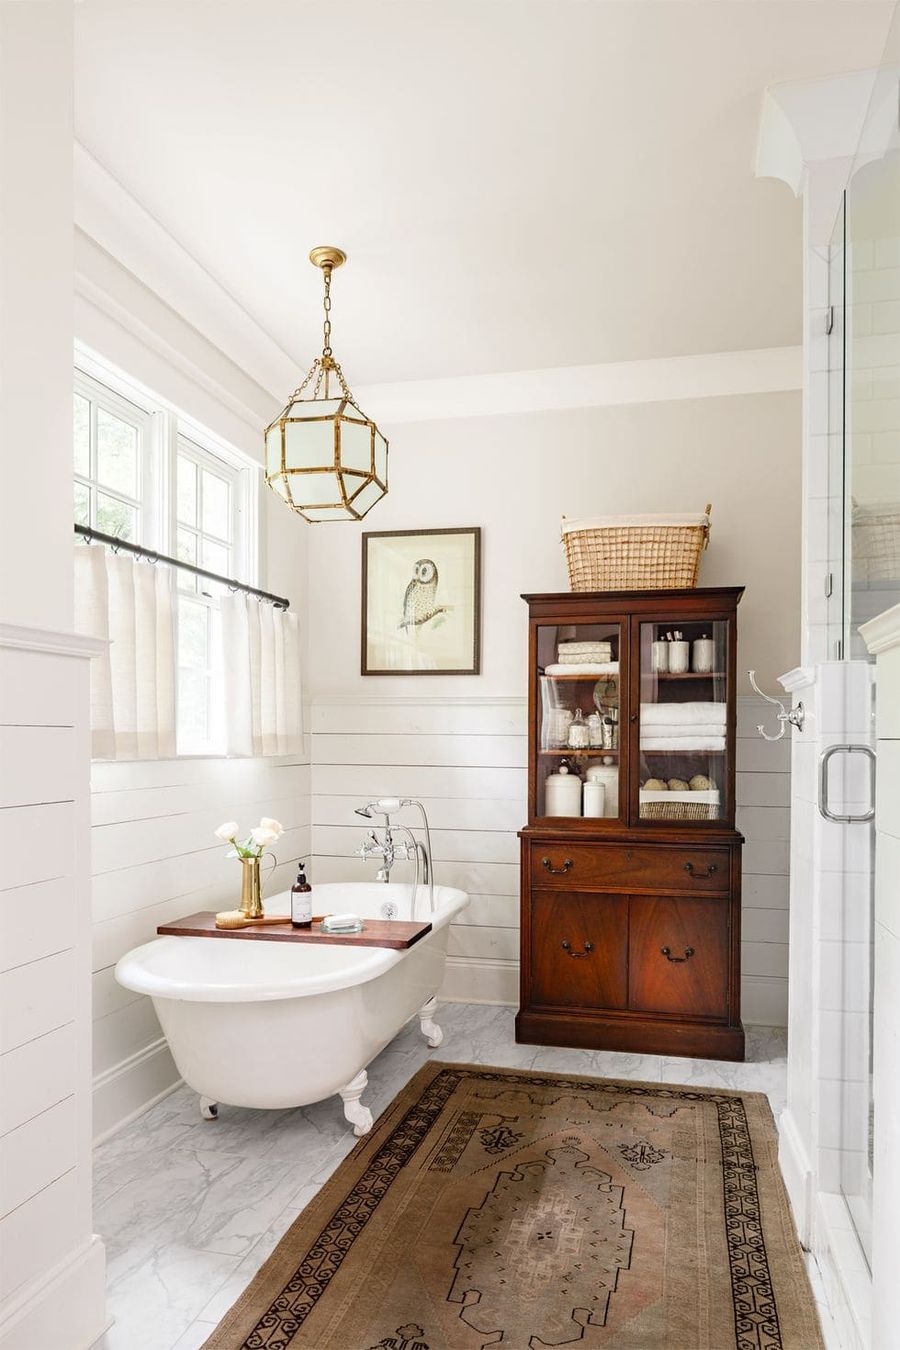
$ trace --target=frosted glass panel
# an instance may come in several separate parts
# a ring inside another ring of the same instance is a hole
[[[354,509],[361,515],[370,509],[383,495],[382,490],[376,482],[369,482],[356,497],[352,503]]]
[[[267,464],[267,472],[271,474],[281,469],[281,438],[282,432],[280,424],[269,430],[266,438]]]
[[[331,502],[337,503],[341,501],[341,492],[336,473],[332,471],[310,472],[299,478],[295,476],[291,481],[291,491],[294,502],[298,505],[321,505]]]
[[[339,413],[345,401],[342,397],[337,399],[307,400],[299,400],[292,404],[287,414],[288,418],[309,419],[328,417],[332,417]]]
[[[375,471],[376,475],[383,484],[387,485],[387,472],[388,446],[386,441],[382,435],[376,431],[375,436]]]
[[[351,422],[341,419],[340,426],[340,438],[341,462],[343,467],[369,472],[371,464],[371,431],[370,426]]]
[[[330,420],[320,422],[302,423],[288,423],[285,428],[285,462],[287,468],[324,468],[334,463],[334,423]]]

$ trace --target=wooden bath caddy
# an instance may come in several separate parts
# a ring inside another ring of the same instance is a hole
[[[432,923],[416,923],[387,920],[365,919],[363,930],[357,933],[323,933],[317,925],[307,929],[295,928],[288,922],[236,929],[216,928],[215,912],[199,912],[157,927],[158,935],[167,935],[263,941],[297,942],[384,948],[402,950],[410,948],[431,931]]]

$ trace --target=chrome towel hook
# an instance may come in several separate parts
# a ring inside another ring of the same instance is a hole
[[[767,694],[759,688],[755,675],[755,669],[748,672],[751,686],[756,694],[764,700],[777,708],[776,717],[780,724],[780,729],[776,735],[768,735],[762,723],[757,725],[758,734],[766,741],[774,742],[783,738],[786,733],[788,723],[799,730],[803,729],[805,714],[802,702],[798,702],[797,706],[788,710],[782,701]]]

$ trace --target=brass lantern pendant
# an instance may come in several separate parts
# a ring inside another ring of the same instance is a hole
[[[331,347],[331,272],[347,260],[342,250],[327,245],[311,250],[310,261],[324,272],[324,300],[323,349],[281,413],[265,430],[267,484],[295,511],[308,521],[360,520],[387,492],[388,442],[376,426],[356,405]]]

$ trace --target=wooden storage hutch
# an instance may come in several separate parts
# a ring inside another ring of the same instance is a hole
[[[528,824],[521,831],[521,987],[516,1033],[521,1042],[741,1060],[745,1053],[740,1011],[741,836],[735,829],[736,613],[743,587],[529,595],[529,703]],[[557,815],[559,780],[547,781],[565,763],[571,774],[603,784],[583,795],[595,812],[601,796],[603,815]],[[587,720],[591,745],[574,747]]]

